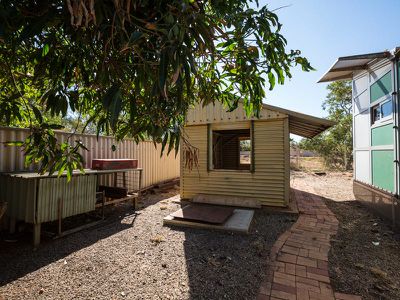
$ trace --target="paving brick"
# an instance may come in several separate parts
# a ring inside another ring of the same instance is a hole
[[[320,275],[312,273],[307,273],[307,278],[315,279],[316,280],[326,283],[330,283],[330,278],[327,276]]]
[[[261,285],[259,290],[259,294],[261,294],[269,296],[271,292],[271,290],[272,284],[270,282],[266,282],[264,281]]]
[[[291,294],[295,295],[297,291],[296,287],[293,287],[288,285],[276,283],[273,283],[272,286],[272,290],[280,291]]]
[[[297,265],[296,266],[296,276],[307,277],[306,267],[305,266]]]
[[[273,284],[279,284],[292,287],[295,288],[296,286],[296,285],[295,281],[290,280],[288,279],[275,276],[274,276],[273,280]]]
[[[304,248],[300,248],[302,249],[299,249],[299,254],[297,255],[304,257],[308,257],[309,250]]]
[[[319,281],[312,279],[304,277],[296,276],[295,280],[296,282],[297,284],[297,282],[306,284],[311,285],[318,287],[320,286],[320,285]]]
[[[320,293],[316,293],[311,291],[309,291],[310,300],[334,300],[336,299],[332,296],[325,295]]]
[[[289,280],[295,282],[295,276],[290,274],[279,272],[275,272],[274,275],[274,277],[277,277]]]
[[[313,259],[302,257],[298,256],[300,257],[297,257],[297,264],[307,266],[313,267],[317,267],[317,261],[314,259]]]
[[[332,287],[331,288],[330,284],[325,283],[321,282],[319,282],[321,293],[322,294],[332,296],[334,295]]]
[[[299,212],[299,217],[296,223],[288,230],[278,238],[271,251],[270,259],[273,263],[269,265],[266,270],[267,276],[259,291],[259,299],[263,300],[270,295],[270,300],[276,299],[323,300],[360,300],[361,297],[354,295],[348,295],[334,292],[330,284],[328,268],[328,253],[330,249],[330,238],[337,233],[339,223],[333,213],[328,209],[319,196],[296,190],[294,193]]]
[[[295,264],[287,263],[285,265],[285,273],[293,275],[297,274],[296,273],[296,266]]]
[[[299,253],[299,248],[294,247],[286,245],[284,245],[281,250],[283,253],[287,253],[295,255],[298,255]]]
[[[328,262],[319,260],[317,260],[317,267],[320,269],[328,270]]]
[[[281,291],[275,290],[273,289],[271,293],[271,300],[272,299],[273,299],[272,297],[275,297],[279,299],[294,300],[296,300],[296,296],[297,295],[288,293]]]
[[[324,261],[328,261],[328,254],[326,253],[317,252],[313,251],[309,251],[308,257]]]
[[[308,300],[310,299],[309,296],[308,290],[300,288],[297,288],[297,292],[296,297],[297,295],[297,300]]]
[[[304,289],[306,290],[315,292],[320,293],[320,288],[313,285],[306,284],[298,282],[297,281],[296,286],[299,289]]]
[[[277,259],[278,261],[292,263],[296,263],[297,259],[297,256],[295,255],[284,253],[280,255],[279,255]]]

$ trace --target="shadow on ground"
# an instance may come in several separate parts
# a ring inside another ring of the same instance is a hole
[[[186,258],[186,264],[189,281],[190,299],[255,299],[266,272],[266,266],[271,248],[279,236],[289,228],[297,220],[297,215],[277,214],[270,214],[261,209],[256,211],[249,235],[237,234],[215,231],[208,231],[195,229],[172,227],[176,230],[180,230],[185,233],[184,250]]]
[[[272,213],[262,209],[256,211],[249,235],[176,227],[162,227],[162,218],[180,207],[172,201],[171,194],[156,194],[147,199],[143,210],[139,210],[137,217],[133,213],[130,205],[117,206],[115,211],[111,211],[106,223],[100,226],[82,231],[57,240],[45,240],[37,251],[32,251],[29,234],[25,240],[15,243],[0,242],[0,284],[5,296],[35,299],[42,288],[45,298],[52,299],[69,297],[73,298],[122,299],[170,299],[255,299],[266,272],[266,266],[270,250],[278,237],[289,228],[298,219],[296,215]],[[122,290],[125,296],[121,295]]]
[[[399,282],[400,284],[400,235],[393,231],[388,221],[382,219],[357,201],[348,201],[338,202],[324,198],[325,202],[328,207],[335,215],[339,222],[339,229],[337,234],[331,241],[332,248],[329,254],[329,271],[335,291],[346,293],[361,295],[363,299],[399,299],[400,291]]]
[[[42,234],[42,240],[40,246],[35,250],[32,246],[32,234],[26,231],[17,235],[17,242],[7,242],[9,235],[5,232],[0,233],[0,270],[8,270],[0,272],[0,286],[4,285],[63,258],[74,252],[78,251],[96,243],[98,241],[106,238],[127,229],[132,228],[137,215],[133,210],[131,203],[124,203],[124,204],[112,207],[107,207],[105,211],[105,218],[104,222],[96,226],[55,240]],[[156,204],[163,199],[162,195],[154,195],[150,201],[146,202],[146,207]],[[70,219],[66,223],[72,223],[78,219],[81,220],[83,215]],[[45,224],[44,228],[51,228],[55,232],[53,224]],[[122,220],[127,218],[133,221],[129,223],[123,223]]]

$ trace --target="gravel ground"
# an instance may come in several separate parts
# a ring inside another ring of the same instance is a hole
[[[318,176],[311,173],[299,172],[292,172],[292,187],[325,197],[325,202],[339,221],[339,229],[337,234],[331,242],[332,246],[329,256],[329,271],[335,291],[361,295],[364,300],[391,299],[400,299],[400,234],[392,231],[388,222],[379,218],[355,200],[352,190],[352,182],[351,173],[328,173],[324,176]]]
[[[38,250],[33,251],[27,240],[14,243],[0,242],[0,294],[6,299],[254,299],[264,275],[270,249],[278,236],[291,226],[296,217],[282,214],[269,214],[263,210],[257,210],[249,235],[241,235],[229,233],[185,228],[171,228],[162,226],[162,218],[180,207],[172,201],[180,198],[176,191],[162,194],[150,195],[145,196],[144,207],[134,215],[129,204],[120,205],[107,210],[107,222],[101,226],[83,231],[57,240],[44,240]]]

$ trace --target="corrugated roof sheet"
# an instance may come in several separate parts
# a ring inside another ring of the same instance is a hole
[[[308,138],[312,138],[329,128],[336,124],[334,121],[329,120],[308,115],[285,109],[278,107],[266,104],[263,105],[264,108],[280,112],[289,115],[289,129],[290,133],[298,135],[304,137]]]
[[[390,58],[392,55],[390,51],[382,51],[384,52],[371,53],[367,54],[355,55],[351,56],[339,57],[329,70],[326,72],[318,82],[327,82],[331,81],[348,79],[352,79],[354,71],[367,69],[368,65],[373,61],[381,59]]]

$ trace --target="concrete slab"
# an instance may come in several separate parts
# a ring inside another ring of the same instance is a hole
[[[165,225],[180,226],[187,227],[204,229],[221,230],[235,232],[244,233],[248,234],[252,220],[254,216],[254,210],[242,209],[234,209],[233,213],[225,223],[221,224],[211,224],[192,221],[183,219],[175,218],[173,216],[169,215],[163,219],[163,224]]]

